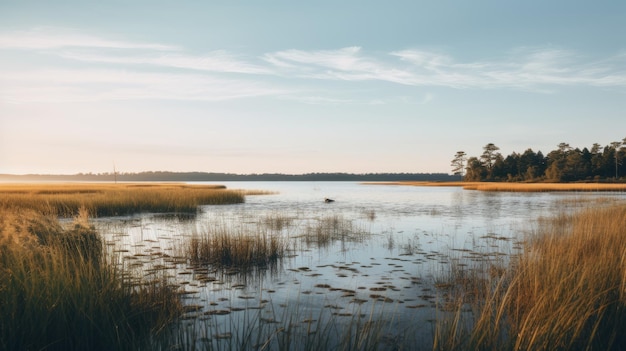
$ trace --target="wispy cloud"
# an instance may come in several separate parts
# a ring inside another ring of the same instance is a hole
[[[347,47],[336,50],[307,51],[297,50],[288,50],[265,54],[263,57],[265,61],[283,70],[284,73],[308,78],[353,81],[375,80],[386,81],[407,85],[411,84],[411,75],[408,71],[385,64],[372,57],[368,57],[361,54],[362,50],[360,47]]]
[[[15,103],[44,102],[65,102],[145,99],[174,100],[219,101],[242,98],[285,94],[286,91],[263,82],[253,82],[245,80],[215,78],[207,75],[142,72],[134,72],[106,69],[45,69],[29,71],[2,72],[0,88],[0,100]]]
[[[503,88],[545,91],[547,87],[554,86],[582,85],[595,86],[626,86],[626,73],[623,68],[626,61],[623,54],[595,61],[585,61],[572,52],[548,48],[538,49],[523,48],[515,50],[505,57],[498,60],[485,60],[469,62],[461,62],[448,55],[424,50],[407,50],[395,51],[383,56],[366,55],[360,47],[349,47],[343,49],[328,51],[311,51],[291,50],[281,51],[263,55],[264,60],[283,72],[287,72],[293,77],[351,81],[383,81],[412,86],[435,86],[459,89],[499,89]]]
[[[128,55],[75,52],[67,51],[59,53],[60,57],[79,61],[131,65],[148,65],[213,72],[239,73],[250,74],[269,74],[273,72],[266,68],[240,60],[236,56],[224,51],[218,50],[202,55],[191,55],[179,53]]]
[[[51,28],[38,28],[31,30],[0,33],[0,50],[27,51],[39,54],[45,59],[33,62],[54,62],[25,67],[21,64],[11,67],[4,65],[0,70],[0,100],[13,103],[44,102],[60,102],[147,99],[218,101],[241,98],[285,94],[287,90],[262,80],[248,79],[247,74],[268,74],[267,69],[244,61],[227,52],[218,50],[202,55],[192,55],[173,45],[111,40],[79,33],[71,30]],[[69,70],[63,60],[69,63],[80,61],[94,65],[79,65]],[[213,76],[207,73],[226,73],[227,75]],[[46,61],[46,56],[63,59]],[[172,71],[175,69],[188,69],[188,72]],[[244,74],[244,76],[228,76],[232,73]]]
[[[174,45],[109,39],[82,33],[75,30],[42,27],[24,31],[0,32],[0,50],[32,52],[41,56],[29,63],[0,59],[4,63],[0,69],[0,100],[13,102],[46,101],[91,101],[111,99],[165,99],[214,101],[259,96],[273,96],[313,104],[357,104],[395,101],[393,94],[407,96],[407,92],[395,89],[392,94],[382,86],[368,86],[369,94],[361,95],[350,82],[381,82],[393,84],[399,89],[410,87],[440,87],[458,89],[503,89],[548,92],[569,86],[626,88],[626,55],[623,51],[612,56],[591,59],[566,50],[551,48],[517,48],[499,57],[469,61],[444,53],[425,50],[410,49],[387,52],[368,52],[357,45],[333,50],[285,50],[250,56],[219,50],[198,54]],[[423,103],[427,103],[433,97],[426,97]],[[75,66],[68,70],[68,64]]]
[[[593,86],[626,86],[626,75],[622,64],[626,61],[621,59],[621,64],[610,63],[605,60],[587,61],[575,54],[564,50],[545,48],[534,49],[530,48],[515,49],[504,58],[497,60],[489,60],[470,62],[458,62],[448,55],[438,54],[415,50],[396,51],[391,54],[412,65],[409,69],[422,79],[416,80],[416,84],[423,85],[435,85],[459,88],[470,88],[493,89],[506,88],[544,91],[548,87],[561,86],[588,85]]]
[[[40,27],[24,31],[15,31],[0,33],[0,49],[58,49],[72,47],[108,48],[119,49],[137,49],[160,50],[164,51],[179,50],[176,46],[152,43],[140,43],[127,41],[111,40],[99,37],[81,33],[75,30],[63,29],[52,27]]]

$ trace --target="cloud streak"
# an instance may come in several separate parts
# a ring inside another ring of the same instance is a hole
[[[134,49],[155,50],[168,51],[179,50],[177,46],[149,43],[137,43],[126,41],[119,41],[106,39],[77,32],[73,30],[45,27],[40,27],[29,30],[0,33],[0,49],[14,49],[31,50],[58,49],[72,47],[103,48],[116,49]]]
[[[119,100],[154,99],[161,100],[217,101],[273,95],[285,94],[285,91],[262,82],[252,82],[243,80],[218,78],[204,75],[143,72],[132,72],[109,69],[45,69],[33,71],[2,72],[0,91],[0,100],[12,103],[47,102],[73,102]]]
[[[614,87],[626,87],[626,72],[622,68],[626,60],[622,54],[604,60],[585,62],[572,53],[563,50],[547,49],[533,49],[517,50],[503,60],[491,61],[459,62],[449,55],[420,50],[405,50],[391,52],[381,59],[363,54],[361,48],[351,47],[332,51],[313,51],[289,50],[264,55],[264,60],[294,77],[350,81],[382,81],[411,86],[428,86],[461,89],[518,89],[544,91],[548,86],[572,86],[577,85]]]
[[[269,74],[273,72],[267,68],[239,60],[235,56],[224,51],[216,51],[202,55],[191,55],[179,53],[171,53],[152,55],[126,55],[122,56],[98,53],[88,53],[67,51],[59,54],[63,58],[80,61],[102,63],[129,65],[147,65],[203,71],[212,72],[237,73],[248,74]]]
[[[498,59],[464,61],[447,54],[424,50],[408,49],[389,52],[366,52],[363,48],[354,46],[331,50],[301,50],[291,49],[251,56],[216,50],[202,54],[193,54],[183,48],[172,45],[108,39],[63,29],[51,28],[36,28],[31,30],[0,33],[0,51],[31,52],[43,59],[44,64],[26,67],[20,62],[0,59],[4,68],[0,69],[0,100],[17,103],[39,101],[85,101],[143,99],[163,99],[217,101],[262,96],[275,96],[315,104],[345,104],[363,100],[349,82],[387,83],[401,87],[437,87],[457,89],[504,89],[546,92],[569,86],[626,89],[626,55],[623,51],[613,56],[590,60],[569,51],[551,48],[519,48]],[[69,69],[68,64],[80,62],[79,66]],[[342,98],[336,98],[338,90]]]

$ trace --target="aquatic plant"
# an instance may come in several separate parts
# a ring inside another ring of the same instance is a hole
[[[183,255],[196,265],[207,265],[220,268],[231,267],[244,270],[256,267],[266,267],[275,265],[284,257],[288,244],[285,237],[259,227],[246,228],[242,227],[237,228],[226,224],[219,224],[208,227],[204,232],[194,234],[187,242],[182,249]],[[272,225],[276,225],[275,221],[270,223]]]
[[[303,231],[296,236],[307,245],[315,245],[319,247],[327,247],[334,242],[338,241],[344,244],[350,242],[361,242],[371,234],[359,226],[355,224],[353,220],[347,219],[341,214],[334,214],[332,215],[326,215],[319,218],[315,218],[308,220],[306,225]]]

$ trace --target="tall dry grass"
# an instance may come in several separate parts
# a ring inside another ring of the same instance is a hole
[[[165,279],[156,279],[137,285],[121,277],[124,273],[114,269],[106,260],[100,238],[93,228],[87,223],[84,215],[69,227],[62,226],[55,218],[24,209],[17,211],[0,209],[0,350],[98,350],[150,348],[153,342],[180,313],[181,307],[178,296]]]
[[[465,322],[460,322],[454,334],[448,333],[439,338],[444,341],[438,345],[437,349],[508,350],[620,350],[626,348],[626,246],[626,205],[597,209],[589,209],[577,214],[561,215],[553,219],[541,221],[522,254],[514,260],[503,274],[483,280],[482,298],[470,304],[474,312]],[[457,308],[463,308],[461,302]]]
[[[368,183],[368,184],[391,185],[428,186],[453,186],[462,187],[468,190],[491,191],[518,192],[554,192],[558,191],[577,192],[622,192],[626,191],[626,183],[524,183],[502,182],[416,182],[407,181],[403,182],[392,182]]]
[[[183,253],[194,265],[208,265],[219,268],[235,268],[243,270],[260,267],[274,266],[283,258],[288,247],[288,243],[286,238],[271,231],[259,227],[252,230],[225,225],[216,225],[201,233],[195,234],[182,248]]]
[[[93,216],[109,216],[124,215],[142,212],[195,212],[200,205],[243,203],[246,195],[260,192],[229,190],[223,186],[213,185],[193,185],[174,183],[157,184],[111,183],[70,183],[30,184],[0,184],[0,208],[28,208],[43,213],[69,217],[75,216],[80,208],[84,208]]]
[[[489,191],[523,192],[556,192],[560,191],[573,192],[621,192],[626,191],[626,184],[589,183],[511,183],[497,182],[481,183],[483,182],[464,185],[464,189],[472,190]]]
[[[297,236],[306,246],[316,246],[322,248],[328,247],[335,242],[340,242],[343,244],[350,242],[362,242],[372,234],[357,225],[351,220],[345,218],[340,214],[334,214],[312,219],[304,226],[304,230]]]

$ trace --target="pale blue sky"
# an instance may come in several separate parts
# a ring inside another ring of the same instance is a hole
[[[52,173],[111,172],[114,163],[121,172],[169,170],[248,173],[369,172],[450,172],[450,161],[459,149],[477,157],[486,143],[495,143],[505,155],[531,148],[547,153],[563,141],[580,148],[626,138],[626,1],[313,1],[309,2],[281,1],[0,1],[0,173]]]

